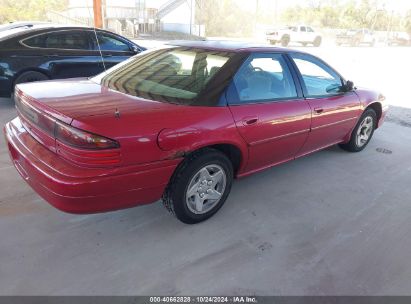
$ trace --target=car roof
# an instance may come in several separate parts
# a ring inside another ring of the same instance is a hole
[[[271,46],[267,44],[262,44],[246,42],[236,41],[209,40],[208,40],[201,41],[172,41],[167,43],[167,45],[178,46],[203,49],[223,51],[238,52],[255,52],[278,51],[287,52],[292,50],[287,48],[277,47]]]
[[[35,21],[16,21],[18,22],[13,22],[2,24],[0,24],[0,31],[16,28],[21,27],[31,27],[35,25],[44,24],[49,24],[49,22]]]
[[[47,23],[43,24],[37,24],[30,27],[23,27],[4,31],[2,36],[0,34],[0,40],[12,39],[17,37],[17,39],[23,39],[29,37],[33,35],[45,33],[49,31],[56,30],[93,30],[94,28],[86,25],[82,26],[76,25],[66,25],[58,24]],[[119,35],[109,31],[97,28],[95,30],[109,33],[118,36]],[[127,37],[120,36],[123,39],[132,42],[134,45],[135,43],[126,38]]]

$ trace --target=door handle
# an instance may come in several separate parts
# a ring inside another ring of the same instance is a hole
[[[324,111],[324,109],[322,108],[314,108],[315,115],[316,113],[318,115],[323,113]]]
[[[247,126],[254,125],[258,122],[258,117],[247,117],[243,119],[243,125]]]

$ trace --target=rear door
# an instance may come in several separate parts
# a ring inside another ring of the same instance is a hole
[[[307,30],[305,26],[299,26],[298,38],[297,41],[304,42],[304,41],[308,41],[307,38]]]
[[[298,154],[301,155],[338,143],[344,140],[354,127],[358,118],[361,113],[360,102],[358,97],[354,91],[347,92],[343,92],[343,80],[339,74],[322,61],[315,57],[307,54],[295,53],[291,53],[290,55],[299,74],[300,80],[305,98],[311,108],[312,116],[311,132],[303,148]]]
[[[101,61],[99,52],[92,50],[92,42],[86,30],[54,30],[47,33],[37,35],[24,40],[23,43],[34,51],[39,50],[44,58],[43,68],[48,70],[53,79],[77,77],[86,77],[95,75],[103,70],[98,66]]]
[[[295,79],[289,67],[287,58],[283,54],[277,53],[252,54],[240,68],[228,90],[227,95],[229,106],[239,132],[249,146],[249,158],[246,170],[253,171],[292,159],[304,144],[308,136],[311,120],[311,111],[309,105],[302,97],[301,90],[295,84]]]

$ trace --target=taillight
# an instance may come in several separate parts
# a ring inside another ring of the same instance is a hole
[[[64,123],[57,121],[55,127],[54,132],[55,138],[65,144],[76,148],[83,149],[91,150],[114,149],[119,148],[119,143],[111,139],[101,136],[87,132],[81,130],[70,126]]]
[[[32,105],[35,100],[25,94],[17,88],[15,94],[15,100],[18,111],[22,119],[23,125],[31,135],[41,143],[67,160],[80,165],[95,166],[120,164],[121,160],[120,144],[116,141],[112,139],[75,128],[41,111]]]

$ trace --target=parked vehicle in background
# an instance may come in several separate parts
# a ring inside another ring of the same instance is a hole
[[[336,44],[339,46],[345,45],[356,46],[365,45],[374,46],[376,42],[376,37],[372,31],[362,28],[364,29],[352,29],[344,31],[336,36]]]
[[[311,44],[317,47],[321,45],[322,41],[322,37],[319,33],[315,32],[313,28],[309,26],[303,25],[299,25],[297,26],[289,26],[276,30],[271,30],[266,32],[266,37],[269,43],[273,45],[280,43],[284,47],[288,46],[290,42],[295,42],[300,43],[304,46]]]
[[[398,46],[407,46],[411,45],[411,37],[408,33],[404,32],[391,32],[388,37],[388,39],[387,44],[391,46],[395,45]]]
[[[382,125],[387,109],[384,96],[372,90],[358,89],[323,61],[315,56],[289,49],[224,42],[203,41],[199,42],[183,42],[141,54],[93,78],[52,81],[18,85],[15,94],[18,116],[4,127],[12,162],[27,183],[46,200],[59,209],[73,213],[91,213],[120,209],[154,202],[162,198],[164,205],[182,221],[191,224],[206,220],[220,209],[229,195],[233,179],[248,175],[336,144],[350,152],[360,152],[368,145],[375,130]]]
[[[14,22],[3,24],[0,25],[0,32],[12,29],[21,28],[30,28],[36,25],[43,24],[51,24],[47,22],[33,21],[21,21],[19,22]]]
[[[16,84],[43,80],[93,76],[102,72],[105,68],[109,68],[146,49],[115,33],[98,29],[94,32],[94,28],[86,27],[78,27],[35,25],[29,28],[22,27],[0,32],[0,97],[9,97],[13,91]],[[102,48],[102,57],[100,53],[98,45]],[[99,44],[97,42],[96,35],[98,38]]]

